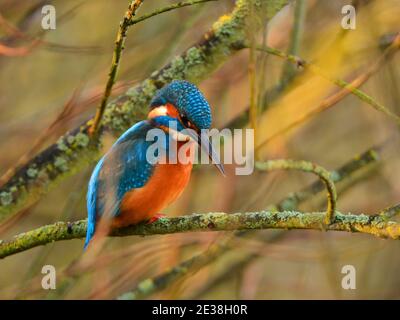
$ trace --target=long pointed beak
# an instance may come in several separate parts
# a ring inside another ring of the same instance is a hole
[[[207,135],[203,134],[199,135],[196,131],[192,130],[188,130],[188,134],[190,135],[192,139],[198,143],[201,148],[209,157],[212,162],[216,167],[222,174],[224,176],[226,176],[223,164],[221,162],[218,155],[215,151],[212,144]]]

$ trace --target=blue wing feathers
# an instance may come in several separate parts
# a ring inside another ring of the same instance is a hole
[[[109,151],[98,163],[94,169],[88,185],[87,202],[88,217],[87,236],[86,234],[85,249],[95,233],[97,217],[104,214],[104,201],[105,195],[109,192],[115,192],[114,203],[113,202],[111,216],[117,216],[120,214],[119,209],[120,203],[125,193],[135,188],[143,187],[151,176],[153,169],[153,165],[146,160],[147,147],[151,145],[152,141],[146,141],[146,134],[148,130],[152,128],[148,121],[142,121],[133,126],[122,135],[115,143]],[[111,186],[109,180],[106,184],[106,180],[111,177]]]
[[[84,247],[85,249],[93,236],[95,231],[96,219],[96,204],[98,184],[99,180],[98,181],[99,174],[103,164],[104,156],[97,164],[93,171],[92,175],[90,179],[88,187],[87,200],[88,219],[86,239]]]

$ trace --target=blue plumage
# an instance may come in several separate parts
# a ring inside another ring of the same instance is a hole
[[[144,187],[153,174],[155,166],[147,161],[146,154],[149,147],[154,141],[146,141],[146,135],[150,129],[166,127],[170,127],[171,121],[175,124],[178,131],[185,129],[182,123],[182,116],[186,117],[197,129],[205,129],[210,127],[212,119],[209,104],[196,86],[186,81],[179,81],[175,80],[158,91],[151,103],[151,109],[168,104],[174,105],[180,115],[181,119],[165,115],[158,115],[148,120],[139,122],[126,131],[115,143],[109,151],[103,156],[94,169],[88,187],[87,199],[88,221],[87,232],[85,244],[85,249],[94,235],[98,217],[104,215],[106,210],[110,217],[117,217],[121,214],[120,206],[125,194],[133,189]],[[165,151],[168,152],[169,140],[165,140]]]
[[[152,142],[146,140],[146,133],[154,127],[147,121],[143,121],[134,125],[123,134],[97,164],[93,172],[89,183],[87,196],[88,226],[85,245],[86,247],[94,234],[97,217],[104,214],[106,197],[107,192],[109,196],[107,201],[111,201],[110,210],[110,216],[118,216],[120,203],[125,193],[134,188],[139,188],[145,185],[150,177],[153,170],[153,165],[146,161],[146,152],[148,147]],[[113,189],[116,194],[109,194]]]
[[[197,87],[189,82],[181,80],[174,80],[168,85],[159,90],[156,94],[151,103],[151,107],[153,107],[170,103],[176,107],[179,111],[187,116],[189,120],[193,123],[200,129],[207,129],[211,126],[212,119],[210,107],[207,101]]]

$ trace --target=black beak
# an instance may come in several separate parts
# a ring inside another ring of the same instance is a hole
[[[189,135],[191,136],[194,141],[196,141],[201,148],[209,157],[211,161],[222,174],[222,175],[226,177],[224,167],[220,160],[218,155],[215,151],[213,147],[211,142],[206,134],[201,134],[199,137],[199,135],[195,130],[191,129],[192,130],[187,130]]]

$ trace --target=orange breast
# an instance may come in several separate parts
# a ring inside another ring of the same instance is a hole
[[[124,196],[121,203],[120,215],[113,220],[112,227],[120,227],[138,223],[149,219],[162,210],[179,197],[189,181],[192,168],[192,163],[186,164],[157,164],[151,177],[144,187],[127,192]]]

